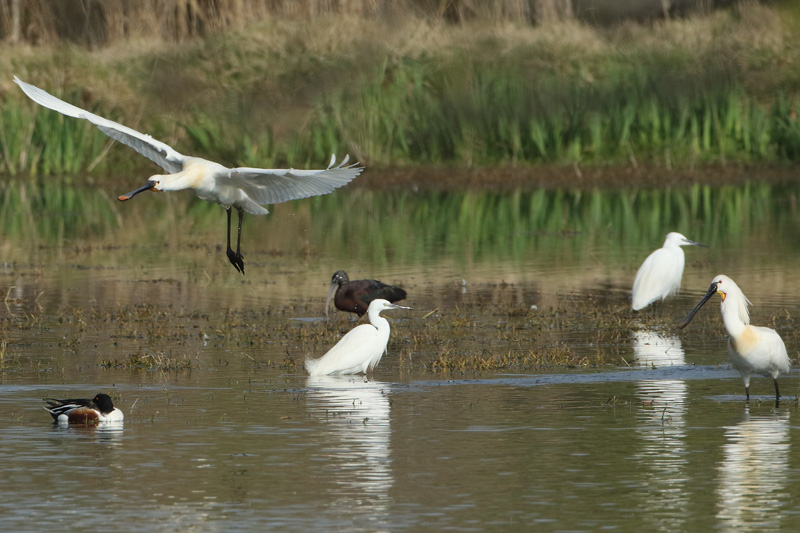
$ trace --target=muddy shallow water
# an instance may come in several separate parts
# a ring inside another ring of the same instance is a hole
[[[266,529],[499,529],[531,525],[550,530],[796,529],[800,523],[797,404],[800,385],[794,374],[780,378],[784,401],[776,409],[769,380],[753,378],[749,409],[738,373],[729,369],[718,305],[708,305],[685,331],[674,328],[719,272],[732,276],[753,302],[752,322],[777,328],[795,359],[800,227],[795,207],[796,187],[755,185],[663,191],[555,191],[544,193],[415,193],[360,191],[276,207],[270,216],[246,218],[243,239],[247,276],[239,276],[224,256],[224,212],[180,195],[154,195],[118,206],[110,193],[78,188],[72,195],[18,185],[4,189],[0,270],[0,321],[3,495],[0,521],[6,529]],[[393,329],[388,352],[372,378],[309,379],[301,368],[305,355],[319,356],[356,323],[337,312],[325,322],[323,307],[331,274],[339,269],[406,287],[413,310],[388,312]],[[672,229],[711,246],[688,249],[682,296],[638,315],[629,311],[629,286],[638,265]],[[102,391],[110,393],[127,418],[121,427],[57,428],[41,408],[43,397],[91,396]]]

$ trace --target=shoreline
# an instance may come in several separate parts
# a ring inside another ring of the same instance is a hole
[[[793,165],[707,165],[691,168],[667,169],[663,167],[625,166],[588,167],[547,165],[542,166],[475,168],[439,167],[421,167],[371,168],[367,166],[365,172],[350,187],[383,191],[404,189],[446,191],[473,189],[508,191],[543,189],[551,190],[567,188],[571,189],[622,188],[653,189],[690,186],[698,184],[711,186],[740,185],[754,181],[776,185],[799,181],[800,171]]]

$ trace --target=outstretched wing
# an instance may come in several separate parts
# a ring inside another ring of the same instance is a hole
[[[349,154],[339,165],[335,165],[336,161],[335,155],[332,155],[330,164],[326,169],[316,170],[276,169],[265,169],[241,167],[232,169],[228,172],[228,176],[233,183],[245,191],[249,197],[260,204],[275,204],[287,201],[320,195],[327,194],[347,184],[359,175],[365,168],[355,163],[348,166]]]
[[[168,172],[174,173],[182,170],[185,157],[166,144],[130,128],[77,107],[62,100],[37,87],[22,81],[15,75],[14,82],[18,84],[28,97],[40,105],[68,116],[87,120],[98,127],[104,134],[132,148],[158,165]]]

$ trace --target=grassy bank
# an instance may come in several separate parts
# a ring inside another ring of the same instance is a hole
[[[707,164],[790,163],[800,160],[800,124],[795,113],[800,102],[800,11],[787,3],[768,7],[747,3],[733,9],[687,18],[601,29],[569,21],[534,27],[504,22],[451,24],[407,16],[389,21],[355,17],[273,18],[245,28],[181,42],[130,40],[104,48],[3,46],[0,69],[8,74],[0,81],[0,173],[40,175],[128,172],[152,167],[125,148],[111,146],[106,137],[87,125],[34,106],[11,81],[13,73],[67,100],[164,140],[183,152],[201,155],[235,166],[320,166],[332,152],[349,152],[371,167],[420,166],[478,167],[547,165],[657,167],[667,171]]]

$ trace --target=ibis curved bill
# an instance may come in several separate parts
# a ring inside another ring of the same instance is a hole
[[[168,145],[140,132],[67,103],[39,88],[22,81],[15,75],[14,80],[29,98],[40,105],[70,117],[87,120],[111,138],[132,148],[164,169],[168,174],[151,176],[145,185],[129,193],[117,197],[121,201],[127,201],[143,191],[172,191],[192,189],[199,198],[220,204],[227,211],[227,256],[235,268],[244,275],[244,263],[240,248],[241,229],[244,212],[256,215],[264,215],[269,212],[262,204],[275,204],[297,199],[326,194],[350,182],[362,172],[363,167],[356,163],[348,165],[349,155],[337,166],[335,154],[326,169],[312,170],[250,168],[246,167],[230,168],[202,158],[182,155]],[[232,250],[230,243],[231,208],[236,208],[238,215],[238,230],[236,252]]]
[[[317,359],[306,358],[305,367],[311,376],[359,374],[371,371],[377,366],[386,351],[390,333],[390,326],[388,320],[379,315],[382,311],[396,309],[410,309],[412,308],[396,305],[384,299],[375,299],[369,304],[368,313],[370,324],[362,324],[354,328],[342,337],[337,344],[324,355]]]
[[[645,260],[637,272],[633,285],[632,296],[632,309],[638,311],[659,300],[663,301],[669,296],[673,296],[679,291],[685,263],[685,256],[681,246],[707,246],[693,241],[676,232],[669,232],[666,237],[663,246],[650,254]]]
[[[729,336],[728,349],[732,364],[741,374],[746,390],[746,398],[749,403],[749,387],[751,374],[757,374],[767,377],[772,377],[775,389],[776,401],[780,401],[780,396],[777,378],[779,374],[790,372],[790,362],[784,342],[780,336],[774,329],[750,325],[748,305],[751,303],[732,279],[724,275],[718,275],[713,280],[706,294],[677,327],[682,329],[687,326],[701,307],[717,293],[722,297],[721,312],[725,328]]]
[[[331,299],[333,298],[335,307],[342,311],[356,313],[359,317],[366,313],[370,303],[376,299],[384,299],[393,303],[404,299],[408,296],[404,289],[388,285],[380,281],[372,279],[367,279],[350,281],[346,271],[340,270],[333,274],[330,287],[325,306],[325,313],[327,317]]]

